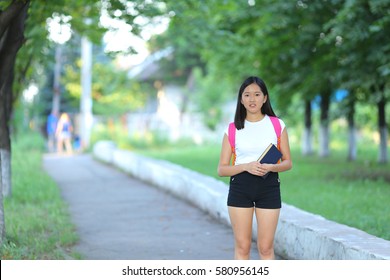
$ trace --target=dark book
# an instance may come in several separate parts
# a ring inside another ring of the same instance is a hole
[[[274,164],[278,162],[282,157],[282,154],[275,145],[271,143],[265,150],[258,160],[261,163],[265,163]],[[261,178],[265,178],[267,177],[269,173],[267,173]]]

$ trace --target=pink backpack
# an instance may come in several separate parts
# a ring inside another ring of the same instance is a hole
[[[232,150],[233,158],[233,166],[235,163],[236,159],[235,144],[235,140],[236,128],[234,122],[233,122],[229,124],[228,133],[228,137],[230,145]],[[281,126],[278,118],[273,116],[270,116],[270,119],[273,125],[275,132],[277,136],[277,147],[280,151]]]

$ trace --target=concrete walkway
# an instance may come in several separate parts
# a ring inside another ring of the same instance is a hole
[[[71,217],[80,239],[74,250],[82,255],[84,259],[95,260],[99,259],[112,260],[151,260],[226,259],[232,259],[234,252],[234,242],[231,228],[214,219],[197,208],[158,189],[130,177],[124,173],[94,160],[90,155],[65,156],[51,155],[45,155],[43,161],[44,168],[59,186],[64,200],[68,203]],[[259,259],[254,243],[252,249],[252,259]]]

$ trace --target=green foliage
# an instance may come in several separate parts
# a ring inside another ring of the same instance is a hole
[[[130,25],[133,34],[138,35],[145,22],[140,20],[142,17],[151,19],[161,15],[163,8],[162,2],[156,1],[149,1],[137,0],[129,2],[111,0],[103,1],[87,0],[83,1],[69,0],[51,1],[35,0],[30,3],[28,11],[28,16],[26,22],[25,34],[26,40],[23,47],[19,50],[15,67],[14,100],[16,101],[20,96],[21,92],[31,83],[36,83],[40,88],[47,87],[42,90],[52,97],[52,86],[51,73],[54,67],[54,54],[53,50],[56,44],[48,38],[49,34],[47,26],[47,19],[52,17],[64,15],[69,17],[69,21],[73,34],[71,41],[76,37],[86,36],[96,45],[101,45],[102,38],[106,31],[116,29],[113,27],[103,27],[100,23],[101,15],[105,14]],[[0,10],[7,10],[11,1],[1,1]],[[68,48],[76,48],[70,41],[66,44]],[[63,111],[74,111],[65,105]],[[43,106],[45,114],[50,110]],[[137,104],[138,99],[133,103]]]
[[[142,107],[145,103],[148,97],[150,91],[148,85],[143,85],[133,80],[129,80],[127,77],[127,72],[115,68],[112,63],[94,63],[93,68],[92,87],[93,113],[99,115],[120,115],[127,112],[133,111]],[[65,69],[65,74],[63,81],[66,91],[73,99],[74,103],[78,104],[81,96],[80,73],[80,62],[77,63],[77,68],[73,65],[67,65]]]
[[[390,8],[390,1],[386,0],[382,1],[370,0],[362,1],[345,1],[342,7],[335,18],[329,21],[328,26],[331,31],[326,41],[336,45],[335,52],[339,58],[340,71],[348,72],[344,75],[349,77],[342,82],[349,87],[362,87],[368,90],[379,85],[386,83],[390,74],[389,67],[389,58],[386,54],[389,49],[389,40],[387,34],[390,29],[390,16],[388,12]]]
[[[12,165],[12,177],[13,183],[12,196],[8,197],[4,200],[5,222],[7,231],[5,241],[1,249],[1,259],[64,259],[69,257],[70,251],[70,246],[74,244],[77,240],[74,227],[71,223],[67,208],[62,200],[60,192],[50,177],[42,170],[41,164],[42,151],[45,145],[44,140],[37,134],[25,133],[13,140]]]
[[[200,67],[210,79],[229,81],[237,85],[246,75],[258,75],[264,78],[269,87],[276,88],[277,95],[272,99],[284,111],[296,94],[304,99],[311,100],[322,91],[330,92],[340,87],[348,88],[358,101],[376,102],[381,95],[389,96],[388,77],[390,70],[388,58],[390,18],[387,12],[390,4],[387,0],[337,1],[269,1],[226,0],[194,1],[190,0],[176,1],[171,0],[159,1],[106,1],[102,2],[65,0],[47,3],[38,0],[33,2],[29,11],[26,34],[26,46],[21,51],[17,73],[32,73],[22,69],[43,69],[38,66],[49,62],[47,50],[53,44],[47,41],[46,18],[51,16],[56,11],[72,16],[71,24],[77,34],[90,36],[94,42],[99,43],[104,30],[96,27],[102,7],[113,18],[122,19],[132,25],[134,34],[138,34],[144,25],[138,20],[142,17],[150,19],[159,16],[170,18],[169,29],[163,35],[155,37],[150,43],[151,50],[165,49],[172,46],[175,54],[166,59],[162,72],[164,80],[174,80],[182,84],[186,83],[186,78],[193,67]],[[94,112],[124,110],[122,106],[99,106]],[[123,100],[123,91],[117,91],[112,98],[106,99]],[[125,103],[137,104],[140,99],[129,98]],[[89,25],[85,21],[86,16],[92,20]],[[211,110],[218,117],[218,110]],[[22,79],[18,79],[18,85],[22,85]],[[210,104],[215,96],[210,95]],[[72,91],[76,91],[76,86],[72,85]],[[105,91],[100,86],[97,91]]]
[[[347,88],[356,102],[368,102],[375,105],[382,96],[387,98],[389,94],[389,55],[390,42],[388,34],[390,29],[390,17],[388,13],[390,1],[386,0],[338,1],[275,1],[271,0],[255,1],[218,1],[196,2],[189,0],[181,1],[166,1],[171,20],[165,40],[175,46],[175,53],[190,52],[201,58],[206,70],[212,68],[216,70],[211,75],[216,81],[229,80],[238,85],[247,75],[258,75],[266,81],[268,86],[277,92],[273,101],[281,109],[286,110],[294,97],[298,95],[300,99],[312,100],[320,94],[329,94],[339,88]]]
[[[245,55],[249,48],[242,52],[237,52],[246,42],[240,41],[240,36],[236,33],[235,26],[239,25],[236,19],[247,14],[249,5],[246,1],[218,1],[207,1],[207,2],[184,0],[186,1],[167,1],[167,10],[173,12],[168,31],[169,38],[175,48],[175,52],[181,56],[182,53],[190,53],[195,57],[199,57],[204,64],[210,65],[217,64],[217,70],[225,78],[233,78],[241,80],[248,72],[240,73],[240,69],[244,69],[244,61],[240,60]]]
[[[30,151],[36,153],[44,153],[46,144],[44,139],[39,133],[33,132],[28,128],[25,129],[25,130],[16,136],[13,135],[12,140],[12,144],[15,151],[13,151],[13,157],[16,159],[14,160],[19,162],[24,153]],[[15,161],[14,165],[17,166],[17,164]],[[30,165],[26,164],[26,168]]]
[[[198,106],[198,111],[202,114],[204,122],[210,130],[215,130],[218,124],[220,124],[221,120],[223,116],[223,106],[228,99],[232,94],[233,90],[229,83],[225,80],[219,80],[211,71],[207,76],[203,76],[200,69],[194,70],[196,87],[196,91],[194,95],[195,102]]]

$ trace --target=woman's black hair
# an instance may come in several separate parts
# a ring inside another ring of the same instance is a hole
[[[266,101],[263,105],[261,109],[262,114],[265,114],[271,116],[276,116],[272,108],[268,91],[265,82],[261,79],[255,76],[251,76],[246,79],[242,84],[239,90],[237,101],[237,105],[236,110],[234,122],[237,129],[239,130],[244,128],[245,121],[247,112],[244,106],[241,102],[242,98],[242,95],[246,87],[254,83],[258,85],[265,97],[266,95],[267,97]]]

